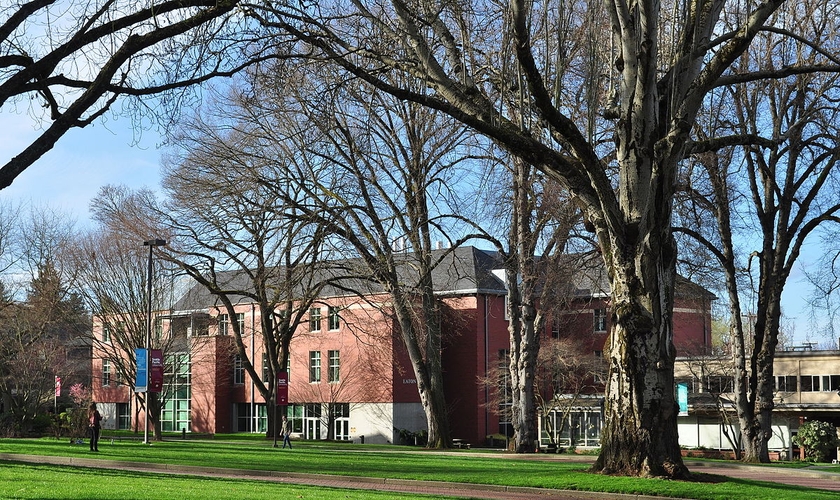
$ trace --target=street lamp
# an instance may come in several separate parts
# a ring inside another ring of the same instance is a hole
[[[144,240],[143,245],[149,247],[147,289],[147,316],[145,346],[147,358],[150,354],[152,323],[152,288],[153,266],[153,248],[157,246],[164,246],[168,243],[163,239]],[[145,406],[145,417],[144,444],[150,444],[149,437],[149,412],[150,396],[148,375],[147,371]]]

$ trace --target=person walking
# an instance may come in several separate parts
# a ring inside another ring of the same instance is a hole
[[[91,402],[88,413],[90,438],[90,451],[98,452],[98,444],[100,435],[102,415],[97,410],[96,402]]]
[[[286,416],[282,417],[281,431],[283,438],[283,447],[285,450],[287,443],[290,450],[292,447],[290,439],[291,428]]]

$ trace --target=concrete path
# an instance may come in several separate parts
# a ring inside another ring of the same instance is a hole
[[[464,498],[500,500],[526,500],[535,499],[558,500],[617,499],[662,500],[662,497],[652,497],[640,495],[617,495],[613,493],[584,492],[535,488],[424,481],[279,472],[279,471],[229,469],[220,467],[191,466],[118,461],[105,459],[0,453],[0,461],[12,461],[173,474],[259,480],[324,487],[382,491],[396,493],[425,494]],[[815,470],[791,469],[744,465],[736,463],[716,463],[687,461],[686,465],[695,472],[779,483],[794,486],[802,486],[840,492],[840,474]],[[501,455],[509,459],[549,460],[591,462],[591,457],[540,455],[507,455]]]

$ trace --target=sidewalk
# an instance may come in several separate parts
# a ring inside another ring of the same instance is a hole
[[[454,497],[496,500],[528,500],[536,498],[550,500],[597,500],[617,499],[662,500],[662,497],[653,497],[638,495],[617,495],[613,493],[588,492],[488,485],[359,477],[296,473],[262,470],[243,470],[218,467],[190,466],[118,461],[105,459],[0,453],[0,461],[12,461],[159,473],[258,480],[323,487],[381,491],[399,493],[440,495]],[[715,463],[687,461],[686,465],[694,472],[770,482],[800,487],[808,487],[840,492],[840,474],[815,470],[789,469],[747,465],[736,463]],[[564,460],[551,455],[529,455],[511,456],[507,458]]]

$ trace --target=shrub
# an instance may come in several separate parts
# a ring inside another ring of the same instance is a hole
[[[816,462],[826,462],[832,452],[840,443],[837,436],[837,431],[833,424],[819,421],[808,421],[799,428],[798,434],[794,439],[795,443],[805,448],[806,458]]]

